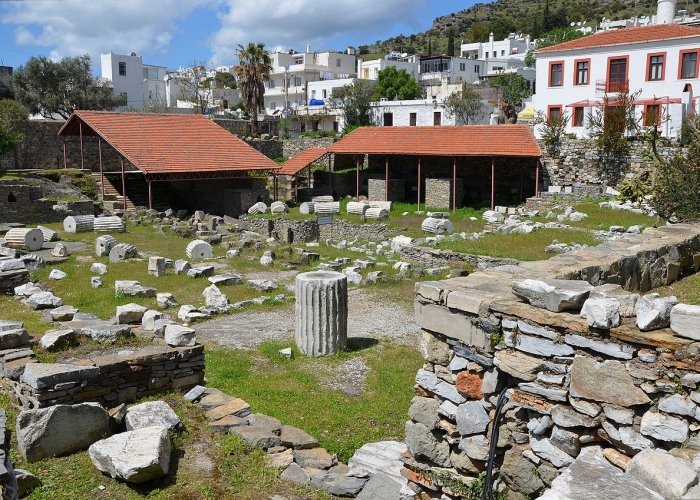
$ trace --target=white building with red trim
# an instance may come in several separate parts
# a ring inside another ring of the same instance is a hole
[[[679,137],[683,116],[699,111],[696,95],[700,90],[699,70],[700,66],[700,27],[674,24],[659,24],[600,32],[586,37],[537,50],[536,55],[536,78],[538,85],[534,101],[536,110],[550,117],[567,113],[568,119],[566,133],[574,133],[579,137],[587,137],[589,117],[596,107],[602,106],[607,95],[612,102],[620,91],[629,90],[630,94],[641,91],[635,102],[637,115],[643,122],[649,111],[655,111],[662,136],[672,138]]]

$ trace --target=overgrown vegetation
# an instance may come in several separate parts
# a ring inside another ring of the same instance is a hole
[[[627,88],[616,94],[606,94],[603,99],[603,104],[592,110],[588,115],[588,133],[604,156],[613,159],[620,159],[628,156],[631,148],[628,136],[638,134],[642,128],[636,115],[636,106],[635,102],[641,93],[641,89],[631,93]]]
[[[550,156],[556,155],[560,149],[562,140],[570,117],[569,113],[565,111],[557,116],[546,117],[542,111],[538,111],[535,117],[534,123],[536,127],[540,127],[541,138]]]

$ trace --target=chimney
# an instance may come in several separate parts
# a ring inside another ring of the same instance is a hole
[[[306,51],[306,53],[310,53],[311,52],[311,48],[310,44],[307,44]]]
[[[355,48],[351,46],[348,46],[347,50],[347,54],[350,55],[355,55]]]
[[[676,6],[676,0],[658,0],[657,9],[656,24],[672,24],[675,16]]]

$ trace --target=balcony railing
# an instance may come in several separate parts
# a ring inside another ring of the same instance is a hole
[[[596,80],[596,95],[602,95],[608,93],[616,93],[627,92],[629,89],[629,80]]]

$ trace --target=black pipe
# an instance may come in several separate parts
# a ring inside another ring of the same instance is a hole
[[[498,421],[499,421],[502,409],[506,401],[506,393],[510,387],[508,383],[501,392],[497,401],[496,410],[493,420],[489,453],[486,475],[483,486],[481,500],[494,500],[492,489],[492,484],[493,480],[492,476],[493,470],[493,465],[495,458],[497,445],[499,437],[499,432]]]

